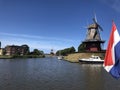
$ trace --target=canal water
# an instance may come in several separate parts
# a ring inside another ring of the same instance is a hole
[[[117,80],[110,76],[103,68],[101,64],[88,64],[72,63],[62,60],[57,60],[57,58],[55,57],[45,57],[47,58],[28,59],[4,59],[6,60],[1,59],[0,62],[0,90],[120,90],[120,80]]]

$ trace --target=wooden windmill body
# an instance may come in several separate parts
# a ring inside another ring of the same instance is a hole
[[[87,31],[87,33],[85,41],[81,42],[85,45],[85,51],[90,51],[94,52],[98,51],[102,51],[102,45],[103,45],[105,41],[103,40],[101,40],[100,34],[100,30],[103,31],[103,30],[100,25],[99,25],[95,19],[93,19],[94,23],[88,26]]]

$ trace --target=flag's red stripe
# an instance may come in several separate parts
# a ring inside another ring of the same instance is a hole
[[[110,38],[108,44],[108,46],[106,52],[105,58],[104,65],[107,66],[113,65],[113,61],[112,58],[113,60],[112,55],[112,49],[114,41],[114,33],[116,29],[116,27],[113,21],[112,29],[112,33],[111,31]]]

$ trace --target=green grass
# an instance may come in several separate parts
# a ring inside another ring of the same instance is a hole
[[[12,59],[14,57],[6,55],[2,55],[1,57],[0,55],[0,59]]]
[[[16,55],[8,55],[10,56],[6,55],[2,55],[1,57],[0,55],[0,59],[7,59],[20,58],[44,58],[46,56],[42,55],[22,55],[24,56]]]
[[[92,56],[90,55],[97,55],[101,57],[101,59],[105,59],[104,58],[105,53],[75,53],[73,54],[69,54],[69,55],[64,57],[64,60],[66,60],[70,62],[79,62],[79,59],[84,58],[88,58]]]

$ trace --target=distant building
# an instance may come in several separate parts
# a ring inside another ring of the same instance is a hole
[[[5,48],[5,55],[25,55],[29,53],[29,49],[28,45],[16,46],[18,45],[7,45]]]
[[[3,54],[4,49],[2,48],[0,48],[0,55],[4,55]]]
[[[0,44],[0,55],[3,55],[4,53],[4,48],[1,48],[1,41]]]

